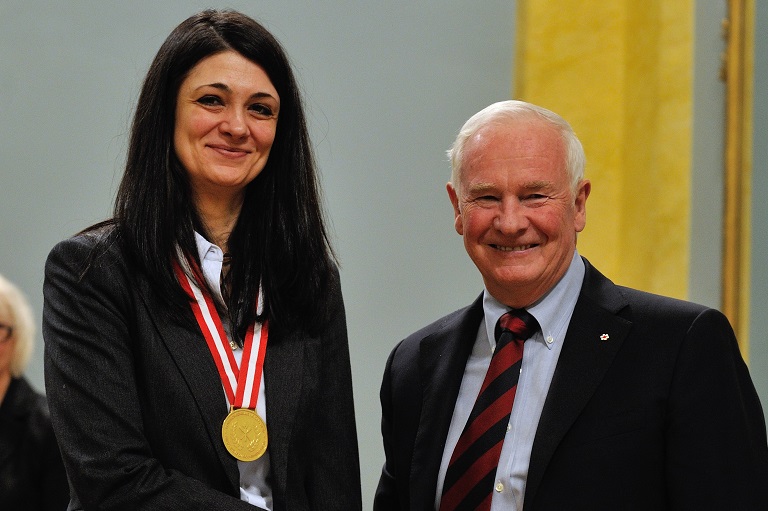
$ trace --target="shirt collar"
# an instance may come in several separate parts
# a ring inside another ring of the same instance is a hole
[[[198,253],[198,258],[202,265],[206,259],[213,260],[223,261],[223,251],[216,245],[210,242],[200,234],[194,231],[196,246]]]
[[[196,246],[200,263],[200,268],[208,286],[214,297],[223,305],[224,302],[221,292],[221,273],[224,253],[220,247],[210,242],[197,232],[195,232],[195,238]]]
[[[572,311],[579,296],[585,273],[585,266],[577,251],[574,252],[571,262],[566,272],[556,285],[534,304],[525,309],[535,317],[542,329],[531,338],[537,341],[544,342],[548,348],[552,350],[552,344],[563,337],[571,314],[563,314],[562,311]],[[492,348],[495,346],[495,326],[501,315],[507,312],[511,308],[496,300],[485,288],[483,299],[484,318],[487,337]]]

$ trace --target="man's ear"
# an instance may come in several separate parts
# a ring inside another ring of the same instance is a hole
[[[457,193],[452,183],[448,181],[446,188],[448,195],[454,210],[455,218],[454,223],[455,229],[458,234],[463,236],[463,226],[462,219],[460,211],[458,198]]]
[[[585,228],[586,222],[586,202],[591,191],[591,184],[589,180],[583,180],[579,185],[575,198],[574,205],[575,210],[574,221],[575,225],[574,226],[576,232],[581,232]]]

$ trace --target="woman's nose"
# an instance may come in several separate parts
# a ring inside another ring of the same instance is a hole
[[[220,130],[225,133],[230,135],[235,138],[241,138],[248,135],[248,127],[243,114],[235,111],[230,111],[226,116],[226,117],[220,125]]]

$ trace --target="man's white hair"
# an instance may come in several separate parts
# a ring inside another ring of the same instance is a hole
[[[586,160],[582,145],[569,123],[556,113],[533,104],[517,100],[508,100],[491,104],[468,119],[462,127],[447,154],[450,160],[452,169],[451,178],[451,183],[458,192],[460,188],[460,175],[466,142],[485,126],[492,125],[502,125],[525,119],[537,119],[543,121],[557,131],[561,136],[566,154],[565,169],[568,175],[572,193],[576,192],[579,184],[583,179]]]

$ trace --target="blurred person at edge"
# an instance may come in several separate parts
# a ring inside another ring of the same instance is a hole
[[[0,274],[0,508],[7,511],[65,510],[68,500],[69,492],[64,468],[51,424],[46,398],[35,391],[24,377],[23,373],[32,351],[35,331],[32,312],[25,298],[16,286]]]
[[[283,48],[263,26],[239,12],[206,10],[190,17],[174,29],[158,51],[144,82],[134,118],[125,171],[118,191],[113,218],[56,245],[48,257],[44,287],[45,374],[52,419],[72,487],[70,509],[159,510],[295,510],[352,511],[361,509],[360,478],[345,314],[337,268],[323,219],[319,187],[299,91]]]

